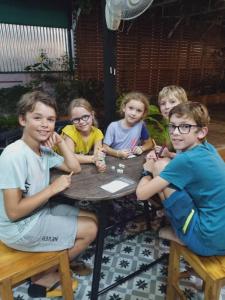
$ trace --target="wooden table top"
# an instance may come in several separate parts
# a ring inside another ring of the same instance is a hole
[[[145,154],[137,157],[126,159],[119,159],[114,157],[108,156],[106,158],[106,164],[107,168],[105,173],[99,173],[96,168],[94,164],[83,164],[81,172],[72,176],[72,182],[69,188],[62,192],[62,194],[69,198],[78,200],[95,201],[109,200],[119,198],[123,196],[128,195],[136,191],[137,184],[139,181],[145,158]],[[119,179],[120,177],[122,181],[130,180],[132,184],[114,193],[111,193],[99,187],[102,185],[109,183],[114,180]],[[51,176],[53,178],[62,174],[62,172],[58,170],[53,170]],[[124,174],[117,173],[117,169],[122,169]],[[123,164],[124,168],[120,167],[119,164]],[[115,170],[111,169],[114,165]]]

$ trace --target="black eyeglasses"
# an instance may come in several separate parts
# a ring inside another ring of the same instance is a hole
[[[172,132],[173,134],[176,129],[176,127],[181,134],[186,134],[190,133],[191,128],[194,127],[201,127],[197,125],[187,124],[181,124],[177,126],[173,124],[169,123],[168,126],[168,130],[171,135]]]
[[[91,115],[84,115],[79,118],[74,118],[70,120],[75,124],[81,123],[80,122],[81,120],[85,122],[87,122],[89,119]]]

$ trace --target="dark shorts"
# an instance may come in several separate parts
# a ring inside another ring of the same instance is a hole
[[[205,246],[198,231],[199,218],[198,211],[192,199],[187,192],[183,190],[184,191],[175,191],[172,195],[162,202],[165,209],[165,212],[168,217],[175,232],[178,238],[194,252],[200,255],[206,256],[217,255],[225,255],[225,250],[221,251],[216,249],[212,249]]]
[[[47,205],[43,210],[38,221],[34,227],[26,234],[20,239],[16,242],[12,244],[7,245],[13,248],[24,251],[39,252],[57,251],[71,248],[74,244],[77,232],[77,218],[79,213],[79,209],[75,207],[68,205],[60,204],[56,204],[51,207]]]

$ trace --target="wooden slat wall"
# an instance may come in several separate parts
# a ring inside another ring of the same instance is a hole
[[[76,43],[76,59],[75,63],[76,67],[76,71],[75,74],[77,79],[83,80],[91,78],[99,80],[103,80],[103,52],[102,29],[102,23],[100,10],[100,6],[95,8],[95,9],[92,13],[88,15],[80,16],[78,23],[78,26],[75,37]]]
[[[162,19],[161,17],[151,16],[150,11],[136,19],[133,23],[125,22],[117,33],[117,89],[121,92],[136,90],[142,91],[150,95],[156,95],[163,86],[171,84],[179,84],[189,91],[197,88],[200,82],[208,76],[219,73],[221,69],[221,65],[214,54],[215,50],[222,46],[215,40],[213,35],[208,34],[206,38],[202,38],[202,33],[205,25],[200,22],[198,26],[194,28],[189,24],[182,21],[173,32],[173,30],[177,20],[173,19]],[[82,16],[79,20],[79,24],[76,38],[77,44],[77,77],[81,79],[95,78],[99,80],[103,80],[103,60],[102,37],[102,16],[100,7],[96,7],[92,14],[87,16]],[[171,39],[167,36],[172,33]]]

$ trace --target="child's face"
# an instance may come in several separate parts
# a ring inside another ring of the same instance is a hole
[[[56,114],[55,110],[52,107],[48,106],[41,102],[37,102],[33,111],[31,112],[27,112],[25,116],[19,116],[19,121],[20,125],[24,127],[23,134],[26,138],[26,139],[35,141],[41,143],[46,141],[51,135],[55,128]]]
[[[198,127],[193,119],[189,118],[183,117],[178,118],[175,114],[173,114],[170,119],[169,124],[169,130],[170,136],[174,149],[184,151],[192,148],[197,145],[201,143],[201,139],[202,139],[206,136],[207,132],[207,128],[205,127]]]
[[[129,126],[132,126],[138,122],[142,119],[145,111],[145,106],[142,102],[135,100],[130,100],[125,106],[123,109],[124,115],[125,120]]]
[[[161,113],[162,114],[164,118],[168,119],[170,110],[177,105],[181,103],[180,100],[175,97],[164,97],[166,98],[162,98],[159,102],[159,105]]]
[[[71,120],[78,131],[83,132],[89,132],[91,129],[93,122],[93,113],[91,113],[86,109],[83,107],[74,107],[71,112]]]

